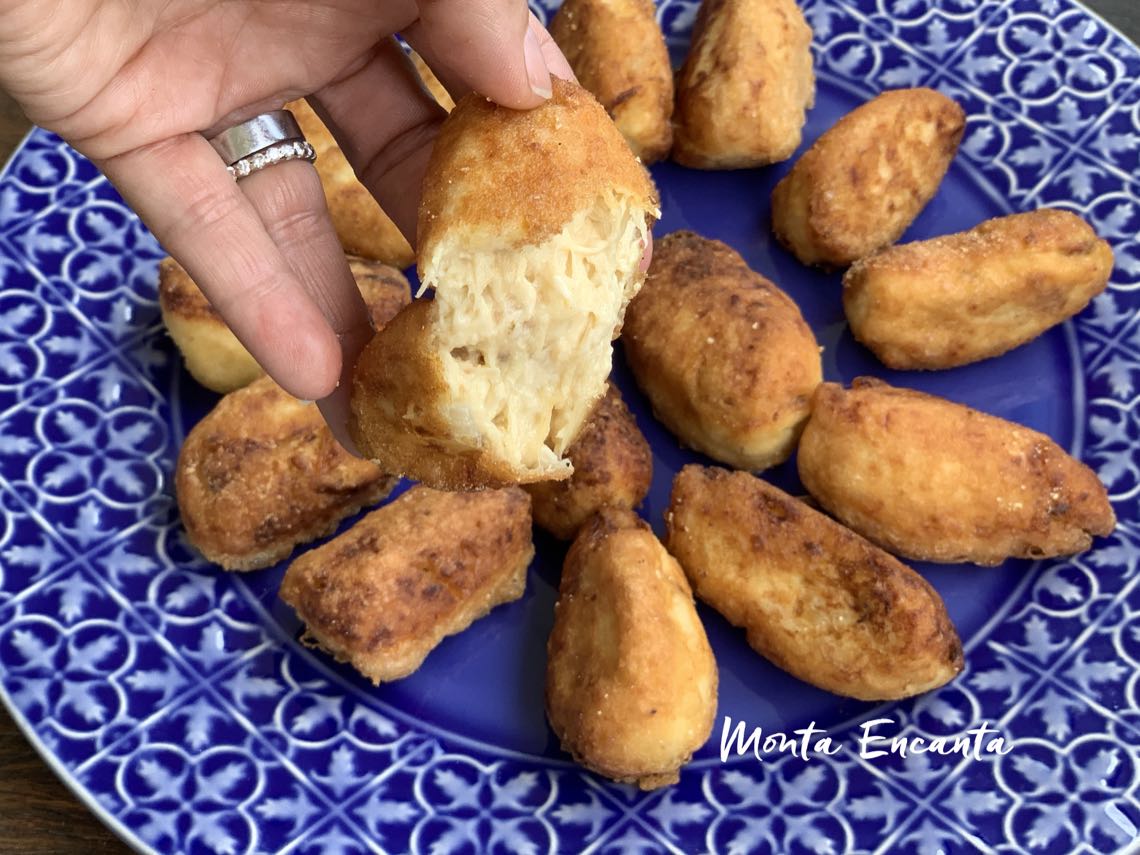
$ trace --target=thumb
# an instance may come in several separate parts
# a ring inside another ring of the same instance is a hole
[[[521,0],[419,0],[420,18],[404,35],[446,83],[461,83],[504,106],[517,109],[535,108],[552,94],[551,72],[565,71],[558,76],[570,76],[568,66],[546,32]]]

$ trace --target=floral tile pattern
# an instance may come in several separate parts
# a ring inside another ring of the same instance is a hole
[[[950,738],[983,721],[1016,743],[1016,750],[973,757],[892,753],[870,760],[853,750],[858,728],[835,732],[835,755],[718,758],[720,727],[674,787],[649,793],[604,782],[553,750],[530,752],[487,743],[420,721],[300,647],[257,583],[217,572],[193,553],[180,533],[169,480],[184,423],[169,399],[182,376],[159,327],[153,275],[162,251],[93,168],[50,134],[34,132],[0,179],[0,682],[15,716],[100,815],[143,851],[200,853],[551,852],[1117,852],[1140,841],[1140,455],[1140,186],[1140,53],[1069,0],[806,0],[820,81],[855,103],[884,88],[929,84],[959,100],[970,117],[956,168],[997,213],[1054,204],[1081,213],[1115,246],[1117,264],[1111,287],[1069,326],[1077,413],[1073,446],[1106,482],[1122,525],[1086,556],[1022,566],[1023,579],[967,645],[967,671],[942,691],[872,710],[906,740]],[[663,0],[658,14],[672,47],[683,50],[697,7],[695,0]],[[545,21],[552,11],[543,1],[532,7]]]

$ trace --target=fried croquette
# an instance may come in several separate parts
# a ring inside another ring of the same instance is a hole
[[[450,94],[420,55],[414,51],[410,51],[410,58],[415,69],[426,89],[443,109],[448,112],[454,109],[455,103]]]
[[[251,570],[268,566],[289,555],[294,547],[331,533],[341,520],[384,498],[397,482],[371,463],[351,455],[337,443],[315,404],[296,400],[265,376],[227,395],[189,432],[179,455],[176,472],[176,493],[181,516],[189,541],[209,560],[228,570]]]
[[[223,394],[243,387],[262,374],[262,370],[254,358],[241,344],[187,272],[170,257],[160,262],[158,292],[160,307],[164,324],[183,357],[187,370],[197,381],[210,390]],[[411,302],[410,286],[401,272],[385,264],[354,256],[347,256],[348,263],[368,310],[373,328],[381,328],[405,305]]]
[[[644,163],[649,164],[666,156],[672,144],[673,132],[671,120],[674,98],[673,72],[662,32],[656,18],[656,6],[653,0],[565,0],[551,21],[550,34],[564,54],[580,83],[595,96],[611,116],[634,152]]]
[[[414,254],[408,241],[360,181],[332,134],[305,100],[299,100],[286,105],[294,114],[307,140],[313,147],[317,156],[314,165],[319,175],[334,228],[346,252],[377,260],[404,270],[414,261]]]
[[[294,608],[306,627],[304,641],[349,664],[375,683],[396,680],[411,674],[446,636],[458,633],[498,605],[518,599],[524,591],[527,568],[533,556],[529,496],[518,488],[472,493],[449,493],[418,486],[367,516],[342,535],[295,560],[286,571],[280,590],[281,599]]]
[[[651,267],[644,287],[629,307],[623,339],[626,357],[638,383],[649,398],[656,416],[686,445],[737,468],[756,470],[778,464],[791,454],[808,413],[811,395],[822,378],[820,348],[794,302],[774,284],[748,267],[740,255],[727,245],[689,232],[675,232],[656,242]]]
[[[933,90],[922,88],[887,91],[844,116],[802,155],[789,173],[777,185],[772,196],[772,219],[775,235],[803,264],[842,267],[896,241],[935,194],[955,154],[965,128],[965,113],[953,100]]]
[[[939,687],[955,677],[963,668],[963,648],[938,593],[918,574],[850,530],[751,474],[689,464],[675,477],[667,522],[667,548],[680,562],[698,598],[747,631],[748,644],[778,667],[821,689],[863,700],[890,700],[908,697]]]
[[[813,34],[795,0],[702,0],[694,27],[690,51],[677,77],[673,159],[682,164],[703,169],[731,169],[757,166],[787,160],[800,144],[807,111],[814,103],[814,77],[810,47]]]
[[[678,782],[679,770],[710,735],[717,704],[717,667],[683,572],[643,521],[629,510],[604,508],[583,527],[566,556],[552,631],[547,646],[546,706],[548,718],[564,749],[583,765],[614,780],[650,789]]]
[[[652,455],[650,447],[625,404],[617,387],[611,384],[577,439],[565,453],[575,469],[568,480],[533,483],[525,487],[532,499],[532,510],[535,523],[559,539],[571,540],[583,523],[604,506],[632,509],[640,504],[648,492],[652,478]]]
[[[365,349],[355,368],[349,429],[358,447],[386,470],[405,474],[431,486],[453,488],[491,486],[570,477],[572,464],[562,458],[604,392],[611,365],[611,341],[620,331],[626,305],[645,277],[638,267],[652,223],[659,213],[654,185],[600,105],[581,86],[555,79],[552,98],[529,112],[507,109],[473,93],[462,99],[443,125],[429,161],[420,213],[419,268],[421,281],[435,289],[434,301],[418,301],[401,312]]]
[[[1005,353],[1080,312],[1106,286],[1113,267],[1113,251],[1081,218],[1067,211],[1045,209],[988,220],[966,232],[887,248],[855,263],[844,276],[843,304],[853,334],[887,366],[897,369],[937,369],[959,366]]]
[[[833,383],[823,383],[814,395],[812,413],[802,436],[797,455],[799,474],[804,485],[825,510],[865,537],[897,555],[920,560],[995,565],[1010,557],[1037,558],[1074,554],[1090,548],[1093,536],[1106,536],[1117,522],[1104,488],[1093,472],[1039,432],[941,398],[862,377],[848,391]]]

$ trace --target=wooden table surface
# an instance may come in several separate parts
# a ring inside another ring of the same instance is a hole
[[[68,855],[74,853],[127,853],[132,851],[90,813],[60,781],[27,742],[7,712],[0,706],[0,851],[6,855]],[[1088,6],[1098,11],[1134,41],[1140,43],[1140,3],[1135,0],[1085,0]],[[9,98],[0,91],[0,163],[4,162],[28,129],[29,123]]]

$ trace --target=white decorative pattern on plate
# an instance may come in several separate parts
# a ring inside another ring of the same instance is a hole
[[[5,701],[41,748],[99,813],[140,848],[166,852],[618,852],[1111,852],[1135,845],[1140,825],[1140,526],[1136,509],[1140,490],[1140,186],[1140,52],[1076,5],[1045,0],[809,0],[821,91],[848,107],[884,88],[930,84],[958,99],[970,117],[954,177],[992,214],[1056,204],[1084,215],[1117,251],[1113,285],[1053,343],[1069,371],[1074,410],[1069,443],[1104,479],[1122,522],[1117,532],[1084,556],[1017,568],[1018,581],[965,636],[967,669],[952,685],[917,700],[872,709],[835,702],[831,735],[847,747],[834,757],[718,760],[714,746],[698,755],[676,787],[647,794],[606,783],[542,746],[496,745],[483,726],[462,727],[467,710],[435,722],[427,701],[377,692],[294,643],[295,619],[271,597],[276,577],[224,575],[195,556],[183,541],[169,490],[175,456],[185,428],[212,400],[186,382],[158,322],[153,281],[160,249],[94,169],[48,133],[34,132],[0,180],[0,675]],[[976,760],[930,755],[861,759],[839,722],[892,717],[899,735],[949,736],[987,720],[1017,742],[1015,752]],[[683,50],[698,3],[664,0],[659,13],[672,47]],[[697,180],[730,194],[732,176],[690,175],[667,165],[660,176],[665,193]],[[968,381],[993,375],[1013,397],[1020,380],[999,359]],[[461,638],[432,656],[463,664]],[[526,603],[505,610],[499,626],[527,618]],[[743,645],[719,626],[713,643]],[[510,698],[540,716],[542,701]],[[833,337],[828,351],[854,347]],[[657,449],[675,467],[679,452]]]

